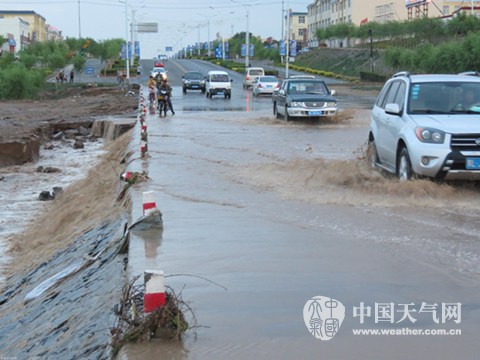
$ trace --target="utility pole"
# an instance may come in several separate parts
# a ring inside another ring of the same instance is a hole
[[[198,30],[198,51],[197,53],[200,58],[201,52],[200,36],[200,25],[197,26]]]
[[[135,11],[136,10],[132,9],[132,13],[131,32],[131,46],[132,48],[130,60],[130,65],[133,66],[134,62],[134,35],[135,17]]]
[[[208,51],[207,53],[209,58],[211,56],[210,39],[210,20],[207,20],[207,39],[208,43],[207,47]]]
[[[126,73],[126,78],[127,84],[129,84],[130,76],[129,60],[128,55],[128,0],[125,0],[125,45],[126,45],[125,49],[125,53]]]
[[[289,69],[290,41],[290,10],[288,7],[289,4],[287,4],[287,22],[286,26],[287,30],[286,39],[286,52],[285,71],[285,77],[288,78],[289,76]]]
[[[80,0],[78,0],[78,19],[79,35],[79,39],[81,39],[81,15],[80,10],[81,12],[80,4]]]
[[[249,52],[250,45],[249,22],[249,9],[247,4],[246,9],[246,47],[245,66],[246,68],[250,66],[249,61]]]
[[[369,28],[371,29],[368,29],[368,33],[370,37],[370,50],[371,68],[371,72],[374,73],[374,68],[373,51],[373,29]]]

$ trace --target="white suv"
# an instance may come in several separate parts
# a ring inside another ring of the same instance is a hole
[[[465,74],[451,75],[432,74],[428,75],[412,75],[407,72],[400,72],[387,81],[377,99],[372,111],[369,138],[368,158],[371,165],[376,166],[395,174],[402,180],[409,180],[417,175],[431,178],[480,180],[480,77]]]

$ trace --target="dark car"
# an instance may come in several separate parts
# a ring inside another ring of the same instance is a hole
[[[274,92],[273,97],[273,111],[277,118],[283,117],[288,121],[294,118],[321,118],[335,115],[338,109],[336,100],[333,96],[336,92],[329,89],[323,80],[318,79],[300,78],[294,79],[287,79],[283,81],[279,90]]]
[[[201,72],[195,71],[189,71],[191,72],[186,72],[182,77],[182,81],[183,93],[187,93],[187,90],[201,90],[202,93],[205,93],[206,88],[205,77]]]

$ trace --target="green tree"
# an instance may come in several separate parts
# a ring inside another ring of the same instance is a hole
[[[72,59],[72,63],[75,70],[79,72],[83,71],[84,67],[85,69],[86,60],[85,56],[78,54]]]
[[[93,56],[97,57],[105,64],[117,59],[118,59],[121,48],[124,41],[121,39],[110,39],[112,40],[107,40],[97,43],[95,43],[91,50]],[[106,75],[107,66],[104,66],[105,73]]]
[[[66,56],[58,50],[48,56],[48,61],[47,63],[50,69],[59,69],[63,68],[67,65]]]

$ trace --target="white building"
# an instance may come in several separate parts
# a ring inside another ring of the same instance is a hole
[[[450,16],[461,10],[465,12],[470,12],[476,14],[480,13],[480,2],[477,0],[435,0],[435,2],[428,0],[316,0],[308,6],[308,45],[312,47],[317,47],[320,45],[316,35],[317,29],[324,28],[341,23],[351,23],[355,25],[362,25],[372,21],[383,23],[390,21],[400,21],[422,17],[441,17]]]
[[[28,21],[24,20],[20,17],[4,18],[0,17],[0,34],[8,39],[6,43],[2,47],[3,52],[9,52],[16,53],[26,47],[28,47],[30,43],[28,35],[29,35],[29,27],[30,25]]]
[[[302,47],[307,45],[308,37],[308,12],[299,12],[289,11],[289,17],[287,20],[287,25],[286,29],[287,33],[287,38],[290,40],[294,40]]]

